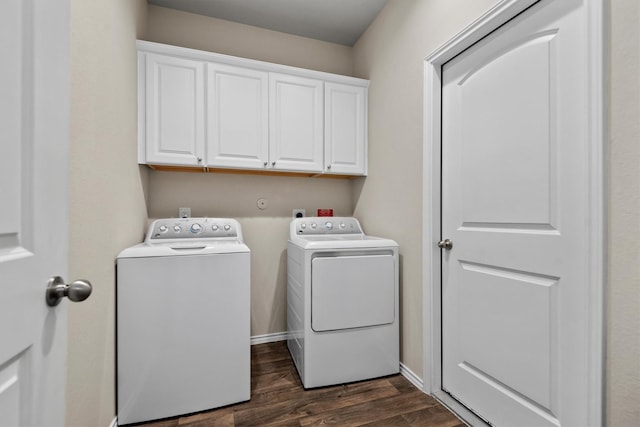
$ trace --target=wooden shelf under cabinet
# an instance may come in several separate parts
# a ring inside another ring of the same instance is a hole
[[[150,169],[160,171],[184,172],[193,173],[219,173],[245,175],[281,176],[302,177],[324,178],[343,179],[351,179],[359,177],[355,175],[337,174],[323,174],[304,172],[276,171],[274,170],[254,170],[219,168],[191,167],[185,166],[156,165],[152,164],[146,164]]]

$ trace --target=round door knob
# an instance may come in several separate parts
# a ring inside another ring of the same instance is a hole
[[[453,248],[453,244],[452,240],[448,239],[446,239],[439,241],[437,244],[439,248],[447,250],[451,250]]]
[[[46,304],[52,307],[58,305],[63,297],[68,297],[71,301],[78,302],[86,300],[90,295],[92,291],[92,287],[89,281],[85,280],[77,280],[70,284],[65,284],[63,278],[56,276],[48,280],[46,292]]]

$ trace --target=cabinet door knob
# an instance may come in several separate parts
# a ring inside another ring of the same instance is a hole
[[[198,163],[202,162],[203,158],[202,160],[202,157],[197,157],[197,159]]]
[[[268,162],[265,161],[264,164],[265,168],[268,164]]]
[[[272,166],[275,166],[276,165],[276,161],[273,161],[272,164]]]
[[[331,169],[331,165],[328,165],[327,168],[329,171]]]

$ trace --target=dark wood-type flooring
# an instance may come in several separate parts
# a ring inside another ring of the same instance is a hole
[[[151,427],[276,426],[317,426],[324,425],[347,426],[389,427],[399,426],[460,427],[465,425],[442,405],[416,388],[400,374],[372,380],[308,390],[303,388],[287,349],[285,341],[272,343],[252,346],[252,364],[251,397],[250,401],[200,413],[138,425]]]

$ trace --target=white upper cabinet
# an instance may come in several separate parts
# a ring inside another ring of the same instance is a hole
[[[146,162],[152,164],[198,166],[203,166],[204,143],[204,64],[199,61],[149,53],[144,61],[146,82],[144,93],[146,120],[140,125],[145,127],[146,138],[145,153]]]
[[[270,165],[273,169],[295,171],[323,172],[323,81],[277,73],[269,73],[270,107]]]
[[[208,63],[207,71],[207,166],[212,167],[231,168],[264,169],[269,161],[268,144],[268,73],[234,66]]]
[[[138,98],[139,132],[138,162],[155,168],[186,167],[212,171],[229,169],[274,172],[292,172],[311,176],[329,174],[349,176],[367,175],[367,80],[144,41],[138,41]]]
[[[367,123],[366,116],[367,98],[366,89],[363,87],[327,82],[325,86],[324,120],[325,126],[325,173],[342,174],[367,175]]]

